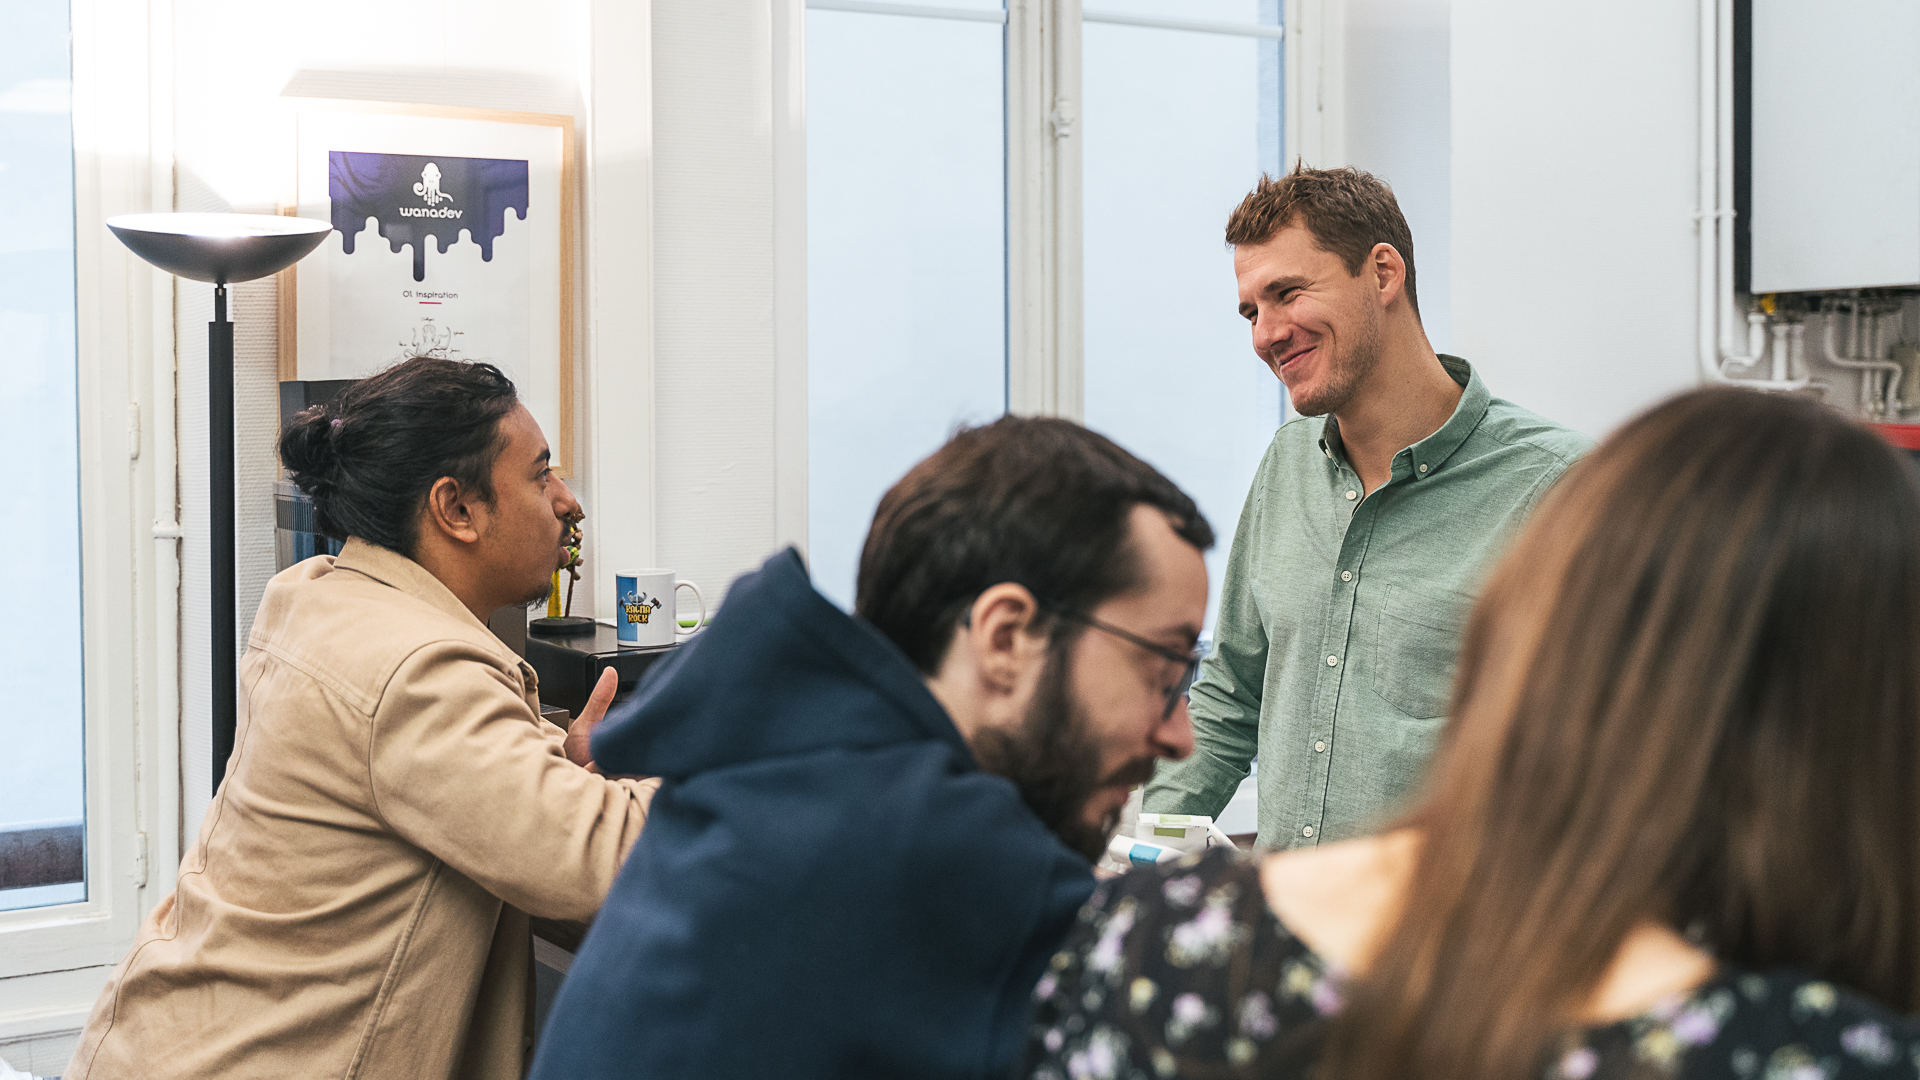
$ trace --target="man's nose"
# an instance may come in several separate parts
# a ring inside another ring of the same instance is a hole
[[[1258,313],[1253,325],[1253,343],[1256,350],[1265,353],[1277,346],[1283,346],[1291,335],[1292,323],[1276,311],[1264,310]]]
[[[1173,711],[1153,732],[1154,749],[1160,756],[1173,760],[1182,760],[1191,754],[1195,747],[1194,729],[1191,721],[1186,696],[1181,696]]]
[[[556,480],[559,486],[559,493],[554,504],[556,516],[564,518],[581,512],[581,507],[571,490],[564,480]]]

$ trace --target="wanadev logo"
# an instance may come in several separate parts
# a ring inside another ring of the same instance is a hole
[[[451,208],[439,208],[438,203],[445,201],[450,202],[453,196],[442,191],[440,186],[442,177],[441,171],[436,163],[428,162],[421,172],[421,181],[413,185],[412,192],[426,203],[426,207],[397,207],[399,214],[405,217],[441,218],[459,219],[463,217],[463,210]]]

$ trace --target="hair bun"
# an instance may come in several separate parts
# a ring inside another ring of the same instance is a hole
[[[336,456],[331,437],[341,420],[330,416],[325,405],[315,405],[296,415],[281,436],[278,449],[282,463],[292,475],[293,482],[310,495],[319,487],[328,482],[336,464]]]

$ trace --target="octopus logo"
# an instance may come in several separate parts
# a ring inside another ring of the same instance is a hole
[[[439,202],[451,200],[451,196],[441,191],[441,172],[437,164],[428,161],[421,173],[421,182],[412,185],[414,194],[422,198],[428,206],[437,206]]]

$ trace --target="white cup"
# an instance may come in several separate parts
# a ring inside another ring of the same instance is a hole
[[[674,644],[680,634],[690,634],[705,626],[707,613],[704,598],[693,582],[677,580],[674,570],[651,568],[616,572],[615,623],[619,645],[633,647],[656,647]],[[699,605],[700,614],[694,625],[684,630],[678,625],[676,597],[679,589],[691,589]]]

